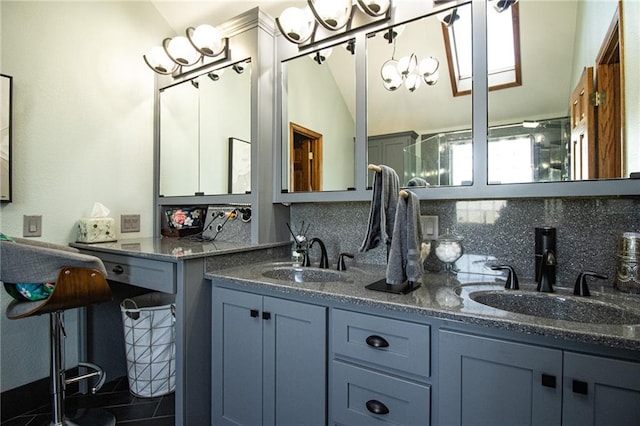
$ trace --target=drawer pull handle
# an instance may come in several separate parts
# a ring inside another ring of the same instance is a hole
[[[542,374],[542,379],[541,381],[543,386],[552,388],[556,388],[556,377],[552,375],[546,374]]]
[[[389,413],[389,410],[386,405],[379,401],[375,400],[370,400],[366,402],[366,408],[371,412],[378,415],[385,415]]]
[[[377,348],[385,348],[389,347],[389,344],[383,337],[375,335],[372,335],[366,338],[366,342],[369,346]]]
[[[119,275],[123,273],[124,271],[123,267],[119,265],[116,265],[112,270],[113,273],[117,275]]]
[[[583,381],[575,380],[573,380],[572,385],[572,391],[575,393],[584,395],[588,395],[588,383]]]
[[[250,316],[253,318],[257,318],[259,315],[259,311],[255,309],[251,309],[250,312]]]

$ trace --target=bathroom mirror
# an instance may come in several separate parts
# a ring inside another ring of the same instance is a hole
[[[489,134],[488,153],[488,183],[493,184],[626,178],[632,172],[640,171],[640,150],[637,143],[638,127],[638,79],[633,77],[639,75],[638,56],[640,40],[637,28],[639,6],[637,2],[629,1],[541,1],[519,2],[514,6],[519,20],[522,69],[522,85],[489,92],[488,101]],[[489,57],[493,46],[496,51],[504,49],[503,40],[496,41],[488,35]],[[488,29],[495,28],[491,14],[498,15],[489,4]],[[596,107],[594,92],[602,94]],[[582,79],[585,68],[592,68]],[[511,171],[503,171],[505,164]]]
[[[282,108],[282,192],[339,191],[345,191],[355,186],[355,135],[356,131],[355,106],[355,82],[356,78],[355,41],[351,40],[285,61],[281,64],[282,72],[283,103]]]
[[[473,178],[471,134],[472,112],[472,99],[470,86],[464,96],[455,96],[452,87],[461,79],[471,80],[471,3],[370,34],[367,40],[367,105],[368,163],[385,164],[394,168],[400,177],[401,185],[412,185],[416,182],[427,183],[431,186],[469,185]],[[454,62],[449,61],[447,52],[452,46],[448,39],[450,32],[456,34],[459,43],[463,42],[468,49],[458,52]],[[462,63],[469,65],[469,72],[463,76],[451,69],[458,69]],[[446,27],[442,22],[452,15],[456,16],[454,26]],[[398,79],[396,68],[407,75]],[[410,62],[409,67],[416,67],[412,73],[406,67],[406,62]]]
[[[251,64],[247,60],[216,70],[160,90],[160,157],[159,190],[161,196],[219,195],[238,192],[244,194],[251,189],[245,185],[230,185],[230,179],[234,179],[231,168],[232,145],[229,140],[240,140],[248,144],[251,140]]]
[[[12,198],[11,178],[12,178],[11,172],[12,126],[12,84],[13,80],[11,76],[2,74],[0,77],[0,119],[1,129],[0,152],[0,201],[5,202],[10,202]]]

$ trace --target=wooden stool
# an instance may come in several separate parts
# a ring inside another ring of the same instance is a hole
[[[52,425],[78,424],[97,425],[115,425],[115,418],[109,413],[99,410],[89,410],[80,418],[67,420],[64,416],[65,388],[69,384],[97,376],[97,382],[91,389],[92,393],[96,393],[106,380],[104,373],[100,367],[87,363],[79,363],[80,367],[93,371],[67,380],[64,362],[64,341],[65,335],[63,314],[65,310],[88,306],[92,304],[111,300],[111,291],[106,280],[106,270],[99,258],[80,254],[66,247],[18,241],[0,241],[0,252],[1,266],[0,279],[5,283],[30,282],[52,282],[51,276],[56,274],[54,291],[47,299],[36,301],[25,301],[13,300],[6,309],[7,318],[14,320],[37,315],[50,314],[50,371],[52,410]]]

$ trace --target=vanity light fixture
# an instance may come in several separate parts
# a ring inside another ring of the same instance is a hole
[[[146,64],[156,73],[166,75],[180,73],[186,68],[208,65],[228,58],[228,38],[224,38],[218,29],[208,24],[204,24],[195,28],[189,27],[186,31],[186,36],[179,36],[164,39],[161,46],[153,47],[143,58]],[[216,58],[213,62],[204,58]]]
[[[499,13],[500,13],[506,10],[513,5],[519,1],[517,0],[495,0],[495,2],[493,5],[494,9]]]
[[[315,52],[308,55],[308,56],[320,65],[325,62],[332,52],[332,48],[324,48],[326,49],[321,49]]]
[[[244,72],[248,65],[248,62],[244,61],[236,63],[232,66],[233,70],[238,74],[242,74]]]
[[[224,73],[224,69],[220,69],[212,71],[206,74],[212,81],[218,81],[223,74]]]
[[[457,8],[453,8],[455,9],[448,10],[437,15],[439,19],[445,27],[449,27],[453,25],[454,23],[460,19],[460,17],[457,12]]]
[[[285,9],[275,21],[278,28],[284,37],[289,41],[295,44],[302,45],[308,42],[312,43],[316,42],[316,34],[319,26],[330,32],[343,30],[346,32],[351,30],[355,14],[358,9],[368,17],[376,20],[389,19],[392,7],[392,0],[307,0],[307,6],[303,8],[292,7]]]

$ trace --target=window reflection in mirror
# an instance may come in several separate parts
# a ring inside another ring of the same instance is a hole
[[[343,43],[283,62],[283,105],[282,188],[292,192],[323,191],[338,191],[353,188],[355,184],[355,69],[354,41]]]
[[[426,182],[431,186],[469,185],[472,181],[472,146],[471,142],[472,100],[470,89],[463,94],[454,92],[461,78],[469,78],[468,72],[463,75],[451,71],[456,64],[448,61],[446,37],[452,31],[456,31],[459,38],[471,46],[471,3],[371,34],[367,41],[367,105],[368,163],[389,165],[395,169],[403,186]],[[400,62],[400,73],[405,72],[395,90],[383,78],[389,81],[386,67],[383,75],[382,69],[391,59]],[[426,60],[422,68],[420,63],[426,58],[435,58],[439,64],[436,74],[425,75],[422,71],[428,69]],[[407,73],[404,67],[405,57],[410,58],[413,53],[416,57],[417,71]],[[458,53],[459,63],[471,63],[471,50]],[[414,80],[411,74],[416,74],[419,86],[414,88]],[[369,186],[373,180],[369,175]]]
[[[217,195],[229,193],[229,158],[229,138],[251,141],[251,64],[245,61],[201,75],[191,80],[163,89],[160,94],[160,194],[164,196]]]
[[[489,129],[488,171],[490,184],[621,178],[628,177],[631,172],[640,171],[640,152],[628,143],[630,135],[638,135],[638,84],[623,76],[639,75],[637,57],[639,40],[637,30],[628,37],[629,27],[636,28],[638,20],[637,1],[552,1],[518,2],[522,65],[522,86],[493,91],[488,96]],[[491,170],[501,167],[497,162],[516,164],[511,174],[492,175]],[[540,22],[544,22],[544,31],[540,31]],[[503,151],[499,157],[495,155],[498,150]],[[490,4],[487,12],[492,13]]]

